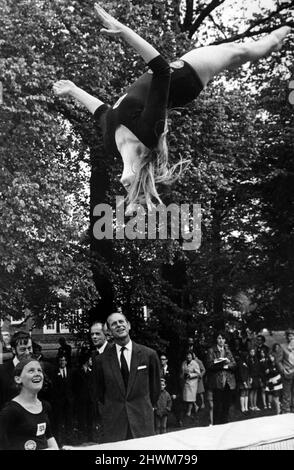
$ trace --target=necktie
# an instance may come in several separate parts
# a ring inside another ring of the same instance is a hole
[[[122,347],[121,350],[120,360],[121,364],[121,371],[126,390],[127,388],[129,375],[129,371],[126,359],[124,353],[125,347]]]

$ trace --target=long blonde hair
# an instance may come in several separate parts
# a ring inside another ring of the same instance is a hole
[[[127,205],[126,214],[130,214],[134,209],[136,203],[140,202],[140,196],[144,194],[145,203],[148,209],[152,209],[155,205],[153,201],[155,200],[162,205],[162,201],[157,189],[157,184],[161,183],[162,184],[169,185],[179,178],[183,170],[183,165],[190,163],[189,160],[185,160],[180,159],[178,163],[171,165],[169,163],[168,148],[166,136],[167,136],[167,126],[166,124],[164,132],[160,135],[157,147],[154,149],[149,149],[143,157],[139,164],[134,181],[132,183],[126,199]]]

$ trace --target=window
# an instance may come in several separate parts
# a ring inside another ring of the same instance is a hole
[[[51,323],[44,325],[43,332],[48,334],[52,334],[56,333],[56,322],[51,322]]]

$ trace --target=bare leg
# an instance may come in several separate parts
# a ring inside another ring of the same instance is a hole
[[[189,402],[187,408],[186,416],[191,416],[192,409],[193,405],[193,402]]]
[[[208,424],[212,425],[214,424],[213,421],[213,393],[210,389],[207,393],[207,399],[209,414],[209,419],[210,423]]]
[[[267,407],[266,394],[264,388],[262,388],[261,391],[262,400],[263,408],[266,409]]]
[[[287,26],[283,26],[270,34],[257,41],[246,41],[243,43],[229,43],[195,49],[185,54],[181,58],[190,64],[194,68],[198,75],[204,86],[216,75],[227,69],[234,69],[249,61],[253,62],[268,55],[274,51],[279,50],[286,35],[290,32],[291,28]]]
[[[161,420],[159,416],[157,415],[155,415],[155,430],[156,434],[160,434]]]
[[[245,398],[242,391],[241,390],[240,400],[240,404],[241,412],[244,412],[245,410],[244,402],[244,398]]]
[[[167,421],[168,417],[166,415],[162,417],[161,426],[161,433],[166,433],[167,427]]]
[[[253,410],[254,408],[254,390],[250,390],[249,395],[250,409]]]
[[[274,400],[276,414],[280,414],[280,404],[279,397],[273,397],[273,402]]]
[[[246,393],[244,397],[244,407],[245,411],[248,411],[248,391],[246,391]]]
[[[253,401],[254,405],[253,405],[256,410],[257,406],[257,391],[258,390],[254,389],[253,397]]]

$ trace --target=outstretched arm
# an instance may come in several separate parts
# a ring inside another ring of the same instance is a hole
[[[53,89],[55,93],[59,96],[70,96],[74,98],[81,104],[85,107],[93,114],[96,110],[99,107],[104,103],[100,100],[98,98],[94,97],[83,90],[77,86],[72,82],[68,80],[60,80],[53,85]]]
[[[114,18],[109,14],[101,7],[96,2],[95,9],[97,14],[100,20],[104,27],[100,30],[103,33],[114,36],[119,36],[138,52],[146,63],[148,63],[160,54],[155,48],[142,38],[130,28],[124,25]]]

